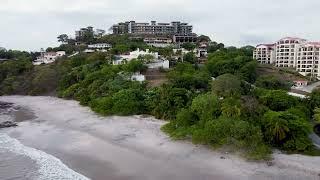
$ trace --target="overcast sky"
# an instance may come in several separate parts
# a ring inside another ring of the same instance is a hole
[[[284,36],[296,36],[308,39],[314,41],[320,41],[320,25],[319,21],[320,15],[320,0],[0,0],[0,45],[8,49],[33,50],[58,45],[56,37],[60,34],[65,33],[74,36],[74,30],[91,25],[95,27],[108,30],[110,26],[120,21],[133,20],[140,22],[147,22],[154,20],[161,22],[181,21],[188,22],[193,25],[195,33],[209,35],[213,40],[234,46],[251,45],[262,43],[274,42]]]

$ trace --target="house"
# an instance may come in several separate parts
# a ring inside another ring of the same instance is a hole
[[[208,52],[207,51],[208,45],[205,43],[200,43],[199,47],[195,50],[198,52],[196,52],[196,56],[199,58],[203,58],[207,57]]]
[[[117,65],[126,64],[127,62],[132,60],[133,59],[138,59],[139,56],[144,56],[149,55],[153,57],[155,61],[156,60],[160,59],[159,58],[159,56],[158,52],[150,52],[149,49],[146,49],[146,51],[140,50],[139,48],[135,51],[133,51],[128,54],[121,55],[115,56],[115,60],[113,61],[113,65]]]
[[[112,48],[112,45],[107,43],[98,43],[96,44],[92,44],[88,45],[88,48],[91,49],[108,49]]]
[[[112,45],[107,43],[99,43],[95,44],[91,44],[87,46],[89,47],[83,51],[86,53],[102,52],[107,52],[111,47],[112,49]]]
[[[37,57],[37,59],[32,63],[35,65],[47,64],[55,62],[58,58],[60,58],[66,55],[65,51],[59,51],[55,52],[43,52],[42,51],[41,56]]]
[[[148,68],[151,69],[160,69],[158,68],[168,69],[170,68],[170,64],[169,60],[156,60],[158,61],[151,62],[147,64]]]
[[[135,73],[131,76],[131,80],[133,81],[144,82],[146,79],[145,75],[143,75],[140,73]]]
[[[304,80],[296,80],[298,81],[294,81],[294,88],[302,88],[308,86],[308,81]]]

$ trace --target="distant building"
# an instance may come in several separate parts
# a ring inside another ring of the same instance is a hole
[[[93,49],[108,49],[112,48],[112,45],[107,43],[98,43],[96,44],[92,44],[88,45],[88,48]]]
[[[99,29],[93,30],[95,29],[91,26],[89,26],[85,28],[81,28],[80,30],[75,31],[75,37],[76,41],[80,41],[87,37],[91,37],[100,38],[104,35],[106,31],[101,29]]]
[[[160,69],[158,68],[168,69],[170,68],[170,64],[169,60],[156,60],[156,61],[148,63],[147,65],[149,69]]]
[[[199,58],[206,58],[208,54],[207,50],[208,46],[208,44],[206,43],[200,43],[199,47],[196,49],[196,56]]]
[[[135,73],[131,76],[131,80],[133,81],[144,82],[146,79],[145,75],[144,75],[140,73]]]
[[[292,67],[292,68],[296,67],[298,50],[299,46],[307,42],[305,39],[298,38],[292,37],[286,37],[281,39],[275,43],[275,55],[276,53],[275,59],[275,66],[278,67]]]
[[[198,40],[198,38],[196,34],[187,34],[185,35],[177,34],[173,36],[173,42],[176,43],[180,44],[187,43],[196,43]]]
[[[177,34],[182,35],[187,35],[192,34],[193,27],[192,25],[188,25],[188,23],[182,23],[178,21],[177,22],[165,23],[158,23],[155,21],[151,21],[151,23],[138,23],[134,21],[128,21],[126,22],[117,24],[112,26],[113,34],[145,34],[166,35],[173,35]]]
[[[93,37],[94,33],[93,27],[89,26],[85,28],[81,28],[80,30],[75,31],[75,37],[77,41],[82,40],[80,39],[86,35],[92,35]]]
[[[308,86],[308,81],[304,80],[296,80],[298,81],[294,81],[294,88],[302,88]]]
[[[56,52],[43,52],[42,51],[41,56],[37,57],[37,59],[32,63],[35,65],[47,64],[55,62],[57,59],[62,57],[66,55],[65,51],[60,51]]]
[[[89,53],[100,52],[107,52],[111,47],[112,49],[112,45],[111,45],[107,43],[97,43],[99,44],[94,44],[88,45],[88,48],[84,50],[85,53]]]
[[[299,46],[297,50],[297,56],[296,67],[297,69],[300,73],[301,74],[305,76],[307,75],[311,75],[313,77],[320,77],[320,63],[319,65],[320,57],[320,51],[319,53],[320,47],[320,42],[307,42],[309,43],[305,43]]]
[[[117,65],[126,64],[127,62],[132,60],[133,59],[138,59],[139,56],[143,56],[148,55],[152,56],[155,59],[153,60],[157,60],[159,59],[159,55],[158,52],[150,52],[149,49],[146,49],[146,51],[140,50],[139,48],[135,51],[133,51],[128,54],[123,55],[119,55],[114,58],[117,58],[113,61],[113,65]]]
[[[275,55],[276,55],[274,50],[275,48],[275,44],[262,44],[258,45],[253,53],[253,57],[261,64],[273,64],[275,60]]]
[[[163,37],[150,37],[152,38],[148,37],[150,38],[144,38],[144,42],[149,45],[151,46],[158,47],[167,47],[172,45],[173,41],[171,38]]]
[[[285,37],[273,44],[261,44],[257,46],[253,53],[253,58],[257,60],[260,64],[274,64],[274,66],[282,68],[282,67],[289,68],[295,68],[301,75],[305,76],[309,76],[316,77],[320,80],[320,63],[319,65],[320,57],[319,55],[320,51],[320,42],[309,42],[305,39],[293,37]]]

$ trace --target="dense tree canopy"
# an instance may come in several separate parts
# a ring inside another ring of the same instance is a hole
[[[178,139],[189,139],[198,144],[204,144],[213,147],[225,147],[239,149],[247,157],[251,159],[267,159],[274,147],[291,152],[305,152],[314,151],[313,146],[308,136],[311,132],[310,121],[313,116],[315,120],[319,120],[320,96],[319,90],[314,91],[309,98],[303,100],[290,96],[286,91],[288,87],[287,83],[273,77],[258,76],[256,69],[257,64],[252,58],[252,47],[248,46],[241,48],[231,47],[225,48],[223,44],[210,42],[208,62],[204,65],[198,65],[193,54],[187,54],[184,58],[184,62],[174,61],[171,69],[166,72],[167,78],[165,83],[156,87],[150,87],[147,82],[142,83],[131,80],[131,74],[139,72],[143,73],[146,69],[144,63],[151,61],[150,57],[140,57],[123,65],[111,65],[113,55],[124,53],[139,48],[144,49],[148,48],[157,52],[164,57],[169,57],[173,54],[172,47],[160,48],[147,46],[141,39],[124,35],[119,36],[107,35],[98,39],[93,37],[92,42],[106,42],[112,44],[113,48],[108,53],[79,54],[73,57],[61,59],[51,64],[34,67],[29,58],[30,54],[10,52],[16,61],[7,61],[0,63],[0,94],[15,94],[44,95],[57,93],[59,97],[78,100],[82,105],[91,107],[95,112],[104,115],[124,115],[149,114],[169,121],[162,129],[172,137]],[[83,47],[63,43],[61,46],[50,50],[65,50],[69,53],[73,53]],[[6,57],[5,53],[0,51],[0,56]],[[190,50],[194,45],[188,44]]]

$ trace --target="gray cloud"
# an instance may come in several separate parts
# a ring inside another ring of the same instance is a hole
[[[320,40],[320,34],[318,30],[320,26],[317,22],[320,16],[320,11],[317,10],[320,5],[320,0],[307,0],[303,1],[299,0],[228,0],[221,1],[217,0],[105,0],[27,0],[1,0],[0,11],[0,46],[4,46],[8,48],[30,50],[37,50],[42,47],[53,46],[57,45],[56,36],[62,33],[66,33],[73,35],[75,30],[83,26],[92,25],[98,28],[108,29],[114,23],[127,20],[146,21],[155,20],[165,22],[179,20],[189,22],[194,25],[194,28],[197,33],[210,35],[214,40],[230,45],[240,46],[248,44],[254,45],[260,43],[273,42],[284,36],[297,36],[313,40]]]

